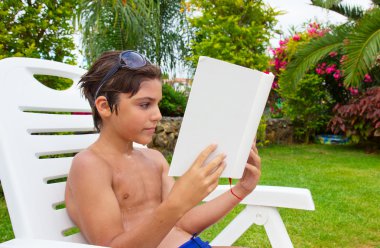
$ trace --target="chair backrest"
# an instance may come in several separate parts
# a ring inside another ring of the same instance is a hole
[[[8,58],[0,61],[0,88],[2,92],[0,99],[0,105],[4,107],[0,123],[0,178],[14,231],[16,238],[35,238],[79,242],[85,242],[81,233],[65,236],[74,226],[64,208],[64,201],[65,179],[69,170],[73,154],[85,148],[99,136],[94,132],[92,116],[80,113],[91,112],[88,102],[80,94],[77,83],[85,71],[77,67],[57,62],[26,58]],[[61,91],[50,89],[39,82],[33,75],[49,75],[72,79],[73,84],[69,89]]]

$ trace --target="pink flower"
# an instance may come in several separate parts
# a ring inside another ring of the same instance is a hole
[[[279,88],[278,82],[276,81],[275,80],[272,84],[272,89],[276,89]]]
[[[284,69],[286,67],[287,63],[286,61],[281,61],[280,59],[276,58],[275,57],[274,64],[276,70]]]
[[[358,93],[358,89],[356,88],[350,87],[349,90],[352,95],[357,95]]]
[[[320,75],[326,74],[325,73],[325,72],[322,68],[318,67],[317,69],[316,67],[316,73]]]
[[[285,40],[280,40],[279,43],[280,46],[286,45],[289,40],[288,39],[287,37]]]
[[[293,37],[294,42],[295,41],[299,41],[300,40],[300,36],[297,34],[296,33]]]
[[[341,78],[340,70],[336,70],[334,74],[333,73],[333,77],[337,80]]]
[[[287,62],[286,61],[282,61],[281,64],[281,68],[285,68],[287,64]]]
[[[309,25],[310,28],[319,28],[319,24],[318,24],[315,22],[311,23]]]
[[[275,58],[274,63],[275,69],[278,70],[280,69],[281,65],[281,60],[277,58]]]
[[[306,31],[311,35],[315,34],[316,33],[316,29],[315,28],[311,28]]]
[[[343,55],[340,60],[340,63],[342,63],[347,59],[347,55]]]
[[[278,48],[276,48],[275,51],[276,54],[281,54],[282,52],[283,54],[284,48],[280,47]]]
[[[330,52],[329,55],[331,57],[335,57],[338,53],[334,51],[332,52]]]
[[[326,69],[326,73],[328,74],[331,74],[335,72],[336,70],[336,65],[334,64],[330,66],[329,65]]]
[[[319,28],[319,24],[315,22],[314,22],[310,24],[309,23],[309,27],[313,27],[317,29]]]
[[[370,75],[369,74],[365,74],[364,79],[363,81],[367,83],[371,83],[373,81]]]

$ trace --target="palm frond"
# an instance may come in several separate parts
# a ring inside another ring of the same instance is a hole
[[[316,6],[327,9],[330,9],[333,5],[337,5],[341,3],[343,1],[341,0],[311,0],[311,5]]]
[[[328,33],[324,36],[317,39],[313,40],[309,43],[301,45],[295,55],[293,60],[288,64],[286,69],[281,77],[282,81],[290,82],[294,87],[302,78],[307,72],[310,69],[318,63],[322,59],[328,55],[331,51],[337,51],[342,48],[343,41],[345,37],[350,31],[352,27],[347,25],[343,25],[338,27],[332,32]]]
[[[331,9],[329,9],[340,14],[347,17],[349,19],[354,20],[358,20],[363,17],[364,13],[365,13],[363,8],[359,6],[351,6],[340,4],[338,5],[333,5]]]
[[[357,25],[352,33],[347,37],[349,42],[344,47],[348,58],[343,65],[344,72],[346,73],[344,81],[346,85],[354,86],[358,86],[366,73],[368,73],[375,63],[377,57],[380,53],[380,8],[376,8],[366,14]]]
[[[363,8],[359,6],[350,6],[346,4],[342,4],[340,0],[312,0],[312,5],[327,9],[333,11],[342,15],[346,17],[351,20],[358,20],[363,17],[363,16],[365,12]]]
[[[152,11],[150,4],[155,0],[138,0],[132,1],[110,0],[80,0],[77,12],[78,27],[82,34],[82,44],[85,54],[86,59],[90,63],[106,50],[113,50],[136,49],[139,44],[143,43],[144,38],[148,32],[157,28],[156,23],[147,23],[151,20],[150,16]]]

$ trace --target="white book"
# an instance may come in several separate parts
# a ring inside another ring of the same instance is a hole
[[[169,171],[169,176],[182,176],[191,166],[201,151],[211,144],[218,144],[217,150],[210,157],[209,161],[218,154],[222,152],[226,154],[226,167],[221,177],[232,178],[241,178],[245,167],[254,138],[269,95],[274,77],[273,74],[268,74],[208,57],[200,57],[188,101]]]

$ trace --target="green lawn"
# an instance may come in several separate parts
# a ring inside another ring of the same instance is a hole
[[[380,247],[380,154],[366,154],[362,151],[349,146],[309,145],[296,145],[292,146],[272,146],[259,149],[262,160],[263,172],[260,184],[297,187],[307,188],[311,190],[316,207],[316,211],[310,211],[286,209],[281,209],[280,212],[295,247]],[[270,247],[262,226],[253,226],[234,244],[238,246],[253,247]],[[0,242],[13,238],[4,200],[0,197]],[[203,237],[209,240],[235,215],[242,209],[237,207],[226,219],[203,233]]]
[[[293,146],[272,146],[259,149],[262,160],[262,178],[259,184],[308,188],[311,192],[315,203],[316,211],[281,209],[280,213],[295,247],[380,247],[380,154],[366,154],[362,151],[348,146],[312,145],[297,145]],[[254,226],[237,241],[234,245],[249,247],[271,247],[262,226]],[[208,230],[203,235],[206,239],[211,239],[217,231],[227,223],[223,222],[219,225]]]

